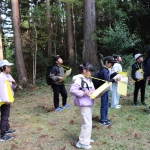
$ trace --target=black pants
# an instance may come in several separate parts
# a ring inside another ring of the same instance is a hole
[[[54,105],[55,109],[59,107],[59,92],[61,94],[62,98],[62,104],[63,106],[66,105],[67,99],[67,92],[64,85],[59,85],[53,84],[52,86],[54,94]]]
[[[1,137],[5,135],[6,133],[6,131],[8,131],[10,127],[8,117],[9,119],[10,111],[10,105],[7,105],[3,104],[5,105],[1,105],[1,118],[0,125],[1,133]]]
[[[141,91],[141,102],[144,102],[145,100],[145,93],[146,81],[144,80],[140,80],[142,81],[135,82],[135,86],[134,95],[134,103],[137,103],[138,92],[140,88]]]

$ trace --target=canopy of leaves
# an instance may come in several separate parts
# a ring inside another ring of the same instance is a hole
[[[141,41],[141,40],[136,33],[131,34],[128,27],[125,23],[126,22],[120,21],[122,22],[117,22],[113,24],[113,25],[109,27],[103,32],[104,31],[100,31],[98,32],[102,32],[103,35],[97,39],[104,45],[104,46],[106,49],[111,50],[111,53],[113,49],[114,53],[116,50],[118,53],[122,53],[125,50],[135,47],[135,45]]]

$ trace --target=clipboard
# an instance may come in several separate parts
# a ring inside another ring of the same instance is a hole
[[[9,102],[14,102],[14,99],[12,91],[10,85],[9,81],[5,81],[4,86],[4,90],[6,91],[7,97]],[[2,102],[1,98],[0,101],[0,106],[4,104],[6,103],[4,102]]]
[[[64,80],[62,81],[66,80],[67,77],[71,74],[72,70],[71,68],[70,70],[69,70],[65,72],[62,80]]]
[[[121,79],[119,82],[118,80],[117,93],[123,96],[127,96],[127,91],[128,81],[128,77],[126,72],[120,72],[119,74],[121,78]]]
[[[90,95],[91,99],[94,99],[101,94],[107,91],[112,84],[112,82],[106,82],[103,84],[98,88]]]

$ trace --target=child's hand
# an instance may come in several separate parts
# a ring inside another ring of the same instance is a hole
[[[12,102],[5,102],[6,105],[8,105]]]
[[[15,83],[15,81],[13,80],[8,80],[8,81],[13,83],[14,85]]]
[[[117,77],[115,81],[117,82],[121,80],[121,77]]]
[[[84,94],[84,96],[89,96],[89,91],[85,91]]]
[[[149,81],[150,81],[150,76],[146,79]]]
[[[102,92],[101,95],[100,93],[98,97],[100,97],[104,94]]]
[[[59,81],[62,82],[63,81],[63,77],[59,77]]]

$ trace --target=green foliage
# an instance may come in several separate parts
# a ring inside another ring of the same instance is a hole
[[[121,21],[121,22],[114,23],[113,26],[108,27],[104,32],[102,36],[97,39],[103,44],[105,48],[109,50],[113,50],[113,52],[117,51],[117,53],[121,53],[125,50],[132,48],[133,48],[137,45],[136,44],[140,42],[141,40],[137,35],[136,33],[131,34],[128,27],[125,23],[126,22]],[[97,31],[100,33],[104,31]]]
[[[119,4],[117,0],[96,0],[97,12],[98,12],[99,20],[103,22],[109,22],[109,24],[112,23],[116,22],[116,21],[124,19],[124,20],[127,19],[127,15],[126,12],[123,11],[122,8],[119,7]]]
[[[135,63],[135,60],[132,54],[128,54],[130,55],[122,55],[121,58],[122,56],[122,60],[121,64],[123,68],[123,70],[126,69],[127,70],[131,70],[132,65]]]

